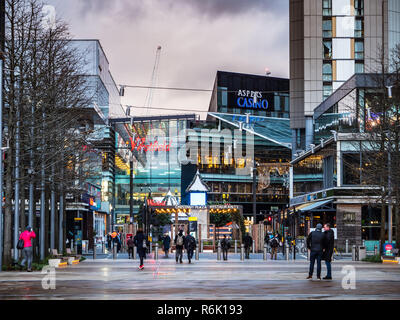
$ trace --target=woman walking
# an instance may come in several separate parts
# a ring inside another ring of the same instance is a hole
[[[20,267],[24,268],[26,263],[27,263],[27,271],[32,273],[32,269],[31,271],[33,256],[32,243],[31,239],[34,239],[36,236],[34,232],[30,226],[27,226],[25,231],[20,234],[19,240],[23,240],[24,242],[24,248],[22,249],[22,253],[23,259],[20,265]]]
[[[139,256],[140,260],[139,268],[140,270],[144,269],[144,265],[143,260],[144,259],[146,255],[147,243],[146,238],[141,228],[139,228],[134,238],[134,243],[137,248],[137,252]]]

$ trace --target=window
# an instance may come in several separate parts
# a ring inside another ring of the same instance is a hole
[[[331,16],[332,14],[332,0],[323,0],[323,16]]]
[[[355,65],[355,73],[364,73],[364,63],[360,62],[356,62]]]
[[[323,64],[323,81],[332,81],[332,63],[330,62],[328,62]]]
[[[354,34],[356,38],[362,38],[364,35],[364,23],[363,19],[356,19],[355,22],[355,34]]]
[[[323,92],[324,100],[325,100],[331,95],[332,91],[332,84],[324,84],[323,87]]]
[[[328,20],[323,20],[323,37],[326,38],[331,38],[332,36],[332,20],[330,19],[326,19]]]
[[[364,45],[363,41],[361,41],[357,40],[356,42],[355,40],[355,59],[360,60],[364,59]]]
[[[332,57],[332,41],[330,40],[324,40],[323,42],[323,46],[324,52],[323,52],[325,60],[326,59],[331,59]]]
[[[355,15],[358,16],[363,16],[364,14],[364,0],[355,0],[354,4],[355,10]]]

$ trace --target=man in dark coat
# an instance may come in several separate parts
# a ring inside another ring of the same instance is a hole
[[[223,254],[223,260],[227,261],[228,259],[228,252],[230,247],[230,243],[228,239],[227,240],[226,235],[224,235],[224,237],[221,242],[221,246]]]
[[[187,250],[187,254],[189,263],[191,263],[191,260],[193,256],[194,251],[196,247],[196,241],[194,237],[188,233],[185,237],[185,249]]]
[[[139,256],[140,260],[139,270],[140,269],[141,271],[144,267],[143,260],[144,259],[146,255],[147,243],[146,237],[144,234],[142,229],[138,229],[138,230],[134,238],[134,243],[137,248],[137,252]]]
[[[253,241],[252,237],[248,234],[250,233],[246,233],[246,235],[243,240],[244,241],[245,253],[245,258],[247,259],[251,258],[249,257],[250,251],[251,246],[252,248]]]
[[[327,276],[322,279],[327,280],[332,280],[331,265],[332,258],[334,249],[334,231],[330,228],[330,224],[328,223],[324,225],[324,234],[325,238],[324,245],[324,251],[322,259],[325,260],[326,265],[327,269]]]
[[[165,253],[165,258],[168,258],[168,251],[169,253],[171,239],[169,235],[167,234],[166,234],[163,239],[163,249]]]
[[[317,223],[316,230],[310,233],[307,238],[307,247],[310,251],[310,262],[309,275],[306,279],[312,279],[314,268],[315,260],[317,260],[317,279],[321,281],[321,261],[323,253],[325,240],[325,236],[322,231],[322,225]]]
[[[183,253],[183,249],[185,242],[185,237],[183,234],[183,230],[180,230],[178,234],[179,235],[176,235],[174,240],[176,247],[176,263],[178,263],[178,259],[182,264]]]

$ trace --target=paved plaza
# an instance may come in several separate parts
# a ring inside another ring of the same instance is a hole
[[[257,256],[252,256],[251,260],[242,261],[233,255],[229,261],[216,261],[216,256],[210,253],[200,256],[200,260],[189,265],[185,259],[183,264],[176,264],[174,258],[154,260],[151,255],[145,262],[145,270],[138,270],[138,260],[128,260],[125,254],[120,254],[118,260],[113,260],[108,254],[97,260],[88,259],[78,265],[56,269],[56,288],[45,290],[42,286],[43,279],[46,275],[39,272],[28,273],[24,272],[0,272],[0,299],[94,299],[98,300],[155,299],[195,299],[215,300],[222,299],[265,299],[269,300],[288,299],[400,299],[400,266],[376,264],[345,260],[335,261],[333,265],[333,281],[317,281],[314,275],[314,280],[306,280],[308,265],[307,260],[286,261],[282,259],[275,261],[264,261]],[[355,267],[355,289],[346,289],[342,288],[343,269]],[[323,263],[323,277],[325,274],[325,267]]]

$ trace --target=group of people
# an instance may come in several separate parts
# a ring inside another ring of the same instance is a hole
[[[317,224],[316,229],[307,236],[307,247],[310,252],[310,262],[308,279],[312,279],[314,271],[315,262],[317,262],[317,279],[321,281],[321,261],[324,260],[327,268],[327,275],[322,279],[327,280],[332,280],[332,273],[331,264],[334,248],[334,233],[329,223],[322,226],[322,224]],[[183,263],[183,249],[185,248],[187,252],[188,263],[191,263],[196,245],[196,240],[189,232],[185,236],[182,229],[175,237],[174,241],[176,249],[176,256],[175,254],[176,263]],[[33,258],[32,241],[37,235],[29,225],[25,231],[21,233],[19,240],[23,243],[22,254],[23,258],[21,264],[17,264],[23,269],[27,263],[27,272],[32,271],[32,262]],[[129,260],[133,255],[133,247],[137,246],[137,253],[140,259],[139,270],[144,268],[144,261],[149,243],[142,229],[139,229],[134,237],[130,237],[127,241]],[[271,247],[271,259],[277,259],[277,253],[278,249],[282,244],[280,240],[280,236],[277,232],[275,235],[267,234],[264,241]],[[120,232],[115,231],[107,235],[108,248],[111,249],[112,245],[117,246],[117,250],[120,251],[122,240]],[[250,258],[250,250],[253,244],[253,238],[247,233],[243,239],[246,260]],[[221,242],[221,247],[223,255],[223,260],[228,260],[228,252],[230,248],[230,242],[225,235]],[[162,240],[165,256],[167,259],[171,243],[171,239],[167,233]]]
[[[108,250],[112,251],[113,246],[116,246],[117,248],[117,252],[119,253],[121,249],[122,245],[122,238],[123,240],[122,234],[120,231],[116,230],[115,231],[111,233],[111,232],[107,234],[106,241],[107,239],[107,246]]]
[[[310,260],[309,275],[306,279],[312,279],[313,274],[314,270],[315,261],[317,261],[317,279],[321,281],[321,261],[325,260],[326,265],[327,269],[327,275],[322,279],[327,280],[332,280],[331,263],[334,250],[334,232],[330,227],[330,223],[324,224],[324,232],[322,232],[323,225],[317,223],[316,230],[310,233],[307,238],[307,247],[310,251]]]

